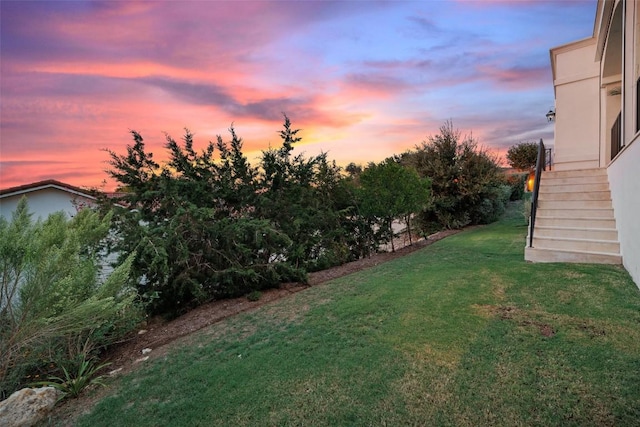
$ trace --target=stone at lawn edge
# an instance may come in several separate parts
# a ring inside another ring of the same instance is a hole
[[[5,400],[0,403],[0,426],[24,427],[28,427],[32,426],[45,417],[54,406],[60,396],[61,392],[52,387],[33,388],[26,388],[16,391]]]

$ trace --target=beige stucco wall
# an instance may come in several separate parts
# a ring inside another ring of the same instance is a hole
[[[619,237],[623,259],[623,264],[634,280],[640,288],[640,156],[640,137],[625,148],[608,168],[608,173],[616,223],[619,233]]]
[[[555,141],[554,162],[556,170],[578,169],[598,167],[600,163],[599,125],[600,117],[599,99],[600,99],[599,63],[595,61],[596,39],[588,39],[555,48],[551,51],[554,70],[554,84],[556,95]]]
[[[640,48],[635,45],[640,41],[640,32],[636,37],[634,30],[640,31],[640,20],[634,18],[639,15],[636,10],[639,6],[637,2],[627,2],[625,18],[624,66],[622,103],[624,104],[623,136],[625,147],[609,165],[607,169],[614,211],[623,260],[623,264],[632,277],[636,284],[640,287],[640,222],[639,218],[640,208],[640,134],[635,131],[636,120],[635,116],[636,106],[639,101],[635,99],[636,95],[636,80],[640,72],[640,59],[638,55]]]
[[[626,7],[624,16],[621,9],[615,9],[621,1],[605,2],[599,0],[596,24],[606,29],[612,17],[618,16],[608,34],[600,33],[601,27],[596,27],[593,38],[572,43],[552,49],[551,56],[556,96],[555,149],[555,168],[559,170],[603,167],[607,168],[613,206],[624,265],[639,288],[640,286],[640,132],[635,131],[635,107],[640,100],[636,100],[636,80],[640,74],[640,14],[636,9],[640,6],[639,2],[627,2],[620,7]],[[623,110],[623,136],[626,147],[611,161],[611,127],[621,109]],[[612,93],[612,89],[622,89],[623,95]],[[624,27],[625,32],[623,44],[620,32]],[[623,16],[626,20],[623,27],[621,20]],[[621,50],[623,46],[625,50],[623,59]],[[634,35],[634,28],[639,34]]]

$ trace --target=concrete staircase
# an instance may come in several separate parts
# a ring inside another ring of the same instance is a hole
[[[611,199],[606,169],[586,169],[567,171],[546,171],[542,173],[533,241],[533,247],[529,247],[530,236],[527,236],[527,245],[525,249],[525,260],[535,262],[559,262],[621,264],[622,260]]]

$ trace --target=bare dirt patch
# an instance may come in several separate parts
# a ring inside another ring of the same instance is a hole
[[[514,320],[518,325],[523,327],[532,326],[538,329],[541,335],[548,338],[555,335],[556,331],[552,325],[538,321],[527,319],[527,313],[515,307],[509,306],[498,306],[495,310],[499,315],[502,320]]]

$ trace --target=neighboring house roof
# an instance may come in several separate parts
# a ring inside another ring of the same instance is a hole
[[[0,189],[0,199],[13,196],[26,194],[32,192],[44,189],[51,188],[57,189],[74,195],[96,200],[95,192],[78,187],[55,180],[45,180],[42,181],[4,189]]]

